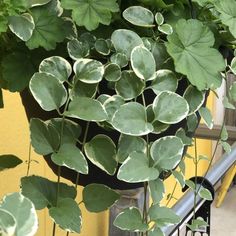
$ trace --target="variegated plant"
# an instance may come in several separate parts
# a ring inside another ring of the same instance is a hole
[[[168,225],[178,223],[181,219],[170,209],[159,204],[164,197],[163,172],[172,173],[179,183],[184,186],[184,171],[182,159],[185,147],[192,144],[192,140],[187,136],[198,127],[198,113],[211,129],[213,122],[209,110],[203,107],[208,91],[219,88],[223,80],[227,80],[227,73],[236,74],[236,60],[233,54],[236,40],[236,0],[230,0],[181,0],[177,1],[149,0],[130,1],[126,0],[24,0],[18,1],[0,0],[0,76],[2,88],[20,92],[28,86],[34,98],[45,112],[56,111],[59,117],[44,121],[36,117],[30,121],[31,141],[34,150],[40,155],[50,155],[51,160],[58,166],[58,176],[63,165],[78,173],[75,187],[60,183],[55,183],[38,176],[26,176],[21,179],[22,194],[8,195],[0,206],[0,230],[7,235],[22,235],[16,225],[17,217],[5,208],[8,200],[15,197],[15,201],[32,201],[36,209],[48,208],[53,221],[66,231],[81,233],[81,211],[75,200],[79,174],[89,174],[88,160],[109,175],[117,174],[118,179],[130,183],[144,182],[145,194],[148,187],[153,202],[149,209],[143,209],[143,215],[139,208],[127,208],[118,215],[114,223],[120,229],[138,232],[142,235],[156,236],[163,235],[162,228]],[[99,212],[108,209],[119,199],[119,194],[104,185],[94,183],[86,186],[83,191],[83,202],[88,211]],[[120,133],[119,143],[115,143],[109,135],[97,133],[88,141],[86,130],[81,137],[80,121],[86,122],[87,132],[92,122],[105,129]],[[224,101],[226,108],[234,108],[233,104],[236,100],[236,82],[230,88]],[[184,121],[186,126],[171,135],[162,135],[169,127]],[[28,235],[33,235],[36,221],[32,221],[31,228]],[[105,84],[110,93],[104,93],[101,84]],[[210,199],[209,192],[205,191],[201,196]],[[149,136],[154,134],[160,138],[151,141]],[[184,91],[178,92],[181,83],[185,84]],[[220,143],[228,147],[223,137]],[[36,216],[32,212],[32,219]],[[150,102],[150,93],[153,98]]]

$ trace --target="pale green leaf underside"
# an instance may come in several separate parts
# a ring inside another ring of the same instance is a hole
[[[212,129],[214,124],[213,121],[213,119],[211,113],[209,109],[205,107],[201,107],[199,110],[199,113],[205,123],[208,127],[210,129]]]
[[[187,76],[188,80],[200,90],[202,90],[210,88],[215,89],[221,85],[221,78],[220,71],[224,70],[225,66],[224,60],[219,51],[213,48],[214,42],[214,36],[207,26],[205,26],[199,21],[195,19],[185,20],[182,19],[177,22],[174,34],[168,36],[168,41],[166,44],[167,50],[174,60],[175,66],[176,71],[183,74]]]

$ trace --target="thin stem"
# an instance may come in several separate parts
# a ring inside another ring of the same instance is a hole
[[[197,149],[197,145],[196,138],[194,138],[195,154],[194,158],[195,172],[194,171],[195,179],[195,184],[194,199],[194,214],[193,218],[194,220],[196,216],[196,212],[197,196],[197,190],[196,192],[197,188],[196,190],[197,186],[197,182],[198,170],[198,158]]]
[[[172,191],[170,198],[169,198],[167,203],[166,205],[167,207],[173,198],[175,191],[177,187],[177,182],[176,182]]]
[[[193,19],[197,18],[196,17],[196,14],[193,4],[192,0],[189,0],[190,12],[192,20]]]
[[[28,156],[27,167],[27,171],[26,175],[28,176],[30,171],[31,159],[31,142],[29,143]]]

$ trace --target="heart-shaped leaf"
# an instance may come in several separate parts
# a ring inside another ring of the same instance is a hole
[[[140,78],[144,80],[150,80],[154,79],[153,77],[156,70],[156,67],[155,60],[152,54],[148,49],[143,46],[138,46],[134,48],[131,53],[131,64],[135,74]]]
[[[15,235],[16,227],[16,221],[12,214],[6,210],[0,207],[0,232],[4,235],[9,236],[13,236]]]
[[[90,52],[90,48],[88,43],[87,42],[83,42],[76,40],[78,39],[73,39],[67,43],[67,50],[71,58],[75,60],[86,57],[88,56]]]
[[[160,169],[172,170],[179,162],[181,160],[184,148],[184,146],[180,138],[173,136],[166,136],[155,141],[152,145],[150,151],[151,156],[154,161],[154,166],[158,167]]]
[[[70,64],[68,61],[61,57],[57,56],[53,56],[45,59],[40,63],[39,68],[39,72],[43,72],[48,73],[52,75],[57,78],[60,82],[63,82],[67,80],[71,74],[72,73],[72,69]]]
[[[121,77],[121,69],[119,65],[114,63],[112,63],[108,64],[105,68],[105,72],[104,76],[107,81],[111,81],[113,82],[118,81]]]
[[[123,12],[123,17],[132,24],[137,26],[146,27],[154,27],[153,22],[154,24],[154,16],[152,12],[146,8],[145,8],[141,6],[132,6],[128,8]]]
[[[35,99],[42,108],[46,111],[51,111],[57,109],[59,109],[66,102],[67,96],[67,92],[64,86],[60,83],[58,79],[52,75],[47,73],[35,73],[31,79],[29,84],[30,90]]]
[[[50,123],[48,124],[39,119],[35,118],[32,118],[30,122],[30,133],[31,143],[34,149],[38,154],[45,155],[49,154],[55,151],[56,151],[59,146],[60,141],[60,137],[59,133],[55,127],[51,124]]]
[[[137,232],[144,232],[148,230],[148,225],[145,223],[143,221],[140,210],[139,209],[134,207],[129,207],[131,208],[127,208],[120,213],[115,219],[113,224],[117,227],[123,230],[125,230]]]
[[[60,166],[65,166],[80,173],[84,174],[88,174],[88,165],[86,160],[83,154],[80,150],[79,148],[72,144],[66,144],[62,145],[58,151],[58,152],[52,154],[51,158],[54,163]]]
[[[115,129],[124,134],[130,135],[133,136],[141,136],[149,133],[153,131],[153,126],[149,123],[147,121],[147,117],[145,109],[141,104],[134,102],[130,102],[121,106],[114,115],[112,120],[112,124]]]
[[[42,209],[46,207],[56,206],[57,198],[68,198],[75,199],[76,195],[76,189],[63,183],[59,183],[59,187],[57,182],[53,182],[45,178],[37,176],[27,176],[29,177],[25,177],[21,178],[21,184],[22,194],[28,198],[32,201],[36,209],[38,210]],[[59,188],[59,193],[58,194],[58,190]]]
[[[153,103],[153,110],[155,115],[155,119],[163,123],[168,124],[174,124],[179,122],[185,118],[188,114],[189,110],[189,106],[187,102],[184,98],[177,94],[173,92],[165,91],[163,91],[156,97]],[[168,108],[168,109],[165,108],[169,107]]]
[[[22,163],[22,160],[17,157],[13,155],[0,155],[0,171],[2,171],[8,169],[13,168],[17,166]]]
[[[214,36],[207,26],[203,25],[203,23],[198,20],[194,19],[186,20],[182,19],[177,22],[175,29],[175,32],[167,37],[168,41],[166,45],[168,53],[173,57],[175,63],[175,67],[176,71],[183,74],[187,76],[188,80],[200,90],[202,90],[210,88],[214,89],[220,86],[222,81],[221,76],[219,72],[225,69],[225,63],[223,58],[219,51],[213,48],[214,42]]]
[[[185,91],[184,95],[182,96],[185,98],[189,105],[189,115],[190,115],[196,112],[203,104],[205,100],[205,93],[190,85]]]
[[[122,71],[121,77],[118,82],[117,80],[115,87],[117,95],[118,94],[126,100],[130,100],[139,96],[143,91],[145,87],[145,83],[143,80],[136,76],[134,72],[132,71]]]
[[[72,10],[72,17],[78,26],[85,26],[86,29],[90,31],[96,29],[99,25],[99,23],[106,25],[109,25],[111,21],[112,17],[112,12],[118,12],[119,10],[119,6],[116,2],[116,0],[92,0],[94,1],[83,0],[77,1],[79,0],[62,0],[62,5],[64,9],[67,9]]]
[[[159,175],[159,171],[155,168],[153,167],[149,167],[149,162],[146,154],[137,152],[132,152],[129,156],[123,163],[119,169],[118,173],[117,175],[118,179],[131,183],[136,183],[148,181],[157,179]]]
[[[116,147],[113,141],[107,136],[101,134],[96,136],[89,142],[85,144],[85,151],[86,155],[91,162],[103,170],[110,175],[114,175],[117,166],[116,155]]]
[[[25,14],[13,16],[10,16],[8,19],[9,22],[8,22],[10,30],[23,41],[28,41],[32,35],[35,26],[33,18],[30,14],[26,13]]]
[[[111,50],[110,47],[110,46],[109,42],[104,39],[97,39],[94,46],[97,52],[103,55],[109,55]]]
[[[151,88],[154,92],[154,93],[158,95],[161,92],[166,90],[169,91],[175,92],[177,88],[178,84],[178,81],[176,76],[172,71],[168,70],[158,70],[155,75],[155,79],[153,80],[151,84]]]
[[[98,101],[97,100],[85,97],[76,97],[69,105],[68,111],[66,112],[65,113],[66,116],[80,119],[88,121],[104,121],[108,119],[107,114],[102,104]]]
[[[101,81],[104,74],[104,68],[102,63],[96,60],[90,59],[78,59],[75,63],[73,68],[75,73],[75,81],[79,80],[85,83],[93,84]]]
[[[144,139],[140,137],[130,136],[121,134],[119,140],[118,145],[117,158],[120,163],[123,163],[133,151],[141,152],[145,153],[146,151],[147,145]]]
[[[160,207],[157,203],[156,205],[152,205],[149,210],[149,215],[151,220],[156,222],[157,225],[161,227],[170,225],[179,223],[181,220],[181,218],[177,215],[175,213],[172,209],[165,207]]]
[[[16,222],[16,224],[15,235],[22,236],[34,236],[38,228],[38,223],[37,214],[34,206],[32,202],[21,194],[19,193],[14,193],[5,196],[0,206],[0,209],[6,210],[8,212],[13,216]]]
[[[83,190],[83,201],[87,210],[91,212],[100,212],[106,210],[114,204],[120,197],[120,195],[118,193],[106,186],[101,184],[88,184]]]
[[[69,198],[65,198],[63,199],[59,199],[57,205],[58,206],[52,207],[49,209],[49,214],[52,218],[55,223],[57,224],[63,229],[69,232],[73,232],[80,233],[81,229],[82,219],[81,215],[81,211],[78,205],[73,199]]]
[[[151,181],[149,181],[149,187],[151,196],[153,203],[153,204],[157,204],[161,202],[160,201],[163,199],[165,192],[165,187],[163,181],[164,180],[162,180],[158,178],[158,179]]]
[[[136,46],[143,45],[143,41],[142,40],[137,33],[134,32],[130,30],[123,29],[119,29],[117,30],[116,30],[112,33],[111,38],[113,44],[117,52],[119,52],[123,53],[129,58],[130,58],[131,52]]]

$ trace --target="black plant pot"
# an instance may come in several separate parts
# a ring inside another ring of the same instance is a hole
[[[89,174],[87,175],[79,174],[79,185],[85,186],[91,183],[99,183],[104,184],[114,189],[130,189],[137,188],[143,186],[143,183],[128,183],[117,179],[117,175],[110,176],[93,164],[88,160],[89,168]],[[25,89],[20,95],[29,121],[32,118],[39,118],[43,120],[47,120],[53,118],[58,117],[58,114],[55,112],[45,112],[38,104],[30,93],[29,89]],[[120,133],[116,131],[109,131],[105,130],[99,126],[95,122],[91,122],[89,128],[87,139],[87,141],[91,140],[95,135],[99,134],[103,134],[108,135],[117,145]],[[176,131],[180,128],[186,128],[186,118],[184,120],[176,124],[172,125],[164,132],[159,135],[155,134],[150,134],[149,139],[151,142],[156,140],[161,137],[169,135],[175,135]],[[78,173],[66,167],[61,167],[61,176],[75,183],[77,174]],[[50,155],[46,156],[43,156],[49,166],[53,171],[57,175],[58,166],[51,161]],[[178,88],[176,92],[181,95],[183,94],[188,85],[185,80],[180,80]],[[147,104],[152,103],[156,95],[149,90],[145,95]],[[100,91],[104,92],[102,93],[113,95],[112,90],[108,90],[106,84],[101,84]],[[84,131],[86,122],[76,120],[82,128],[82,136]],[[161,178],[163,179],[167,178],[170,174],[169,172],[161,173]],[[192,137],[193,133],[187,135]]]

